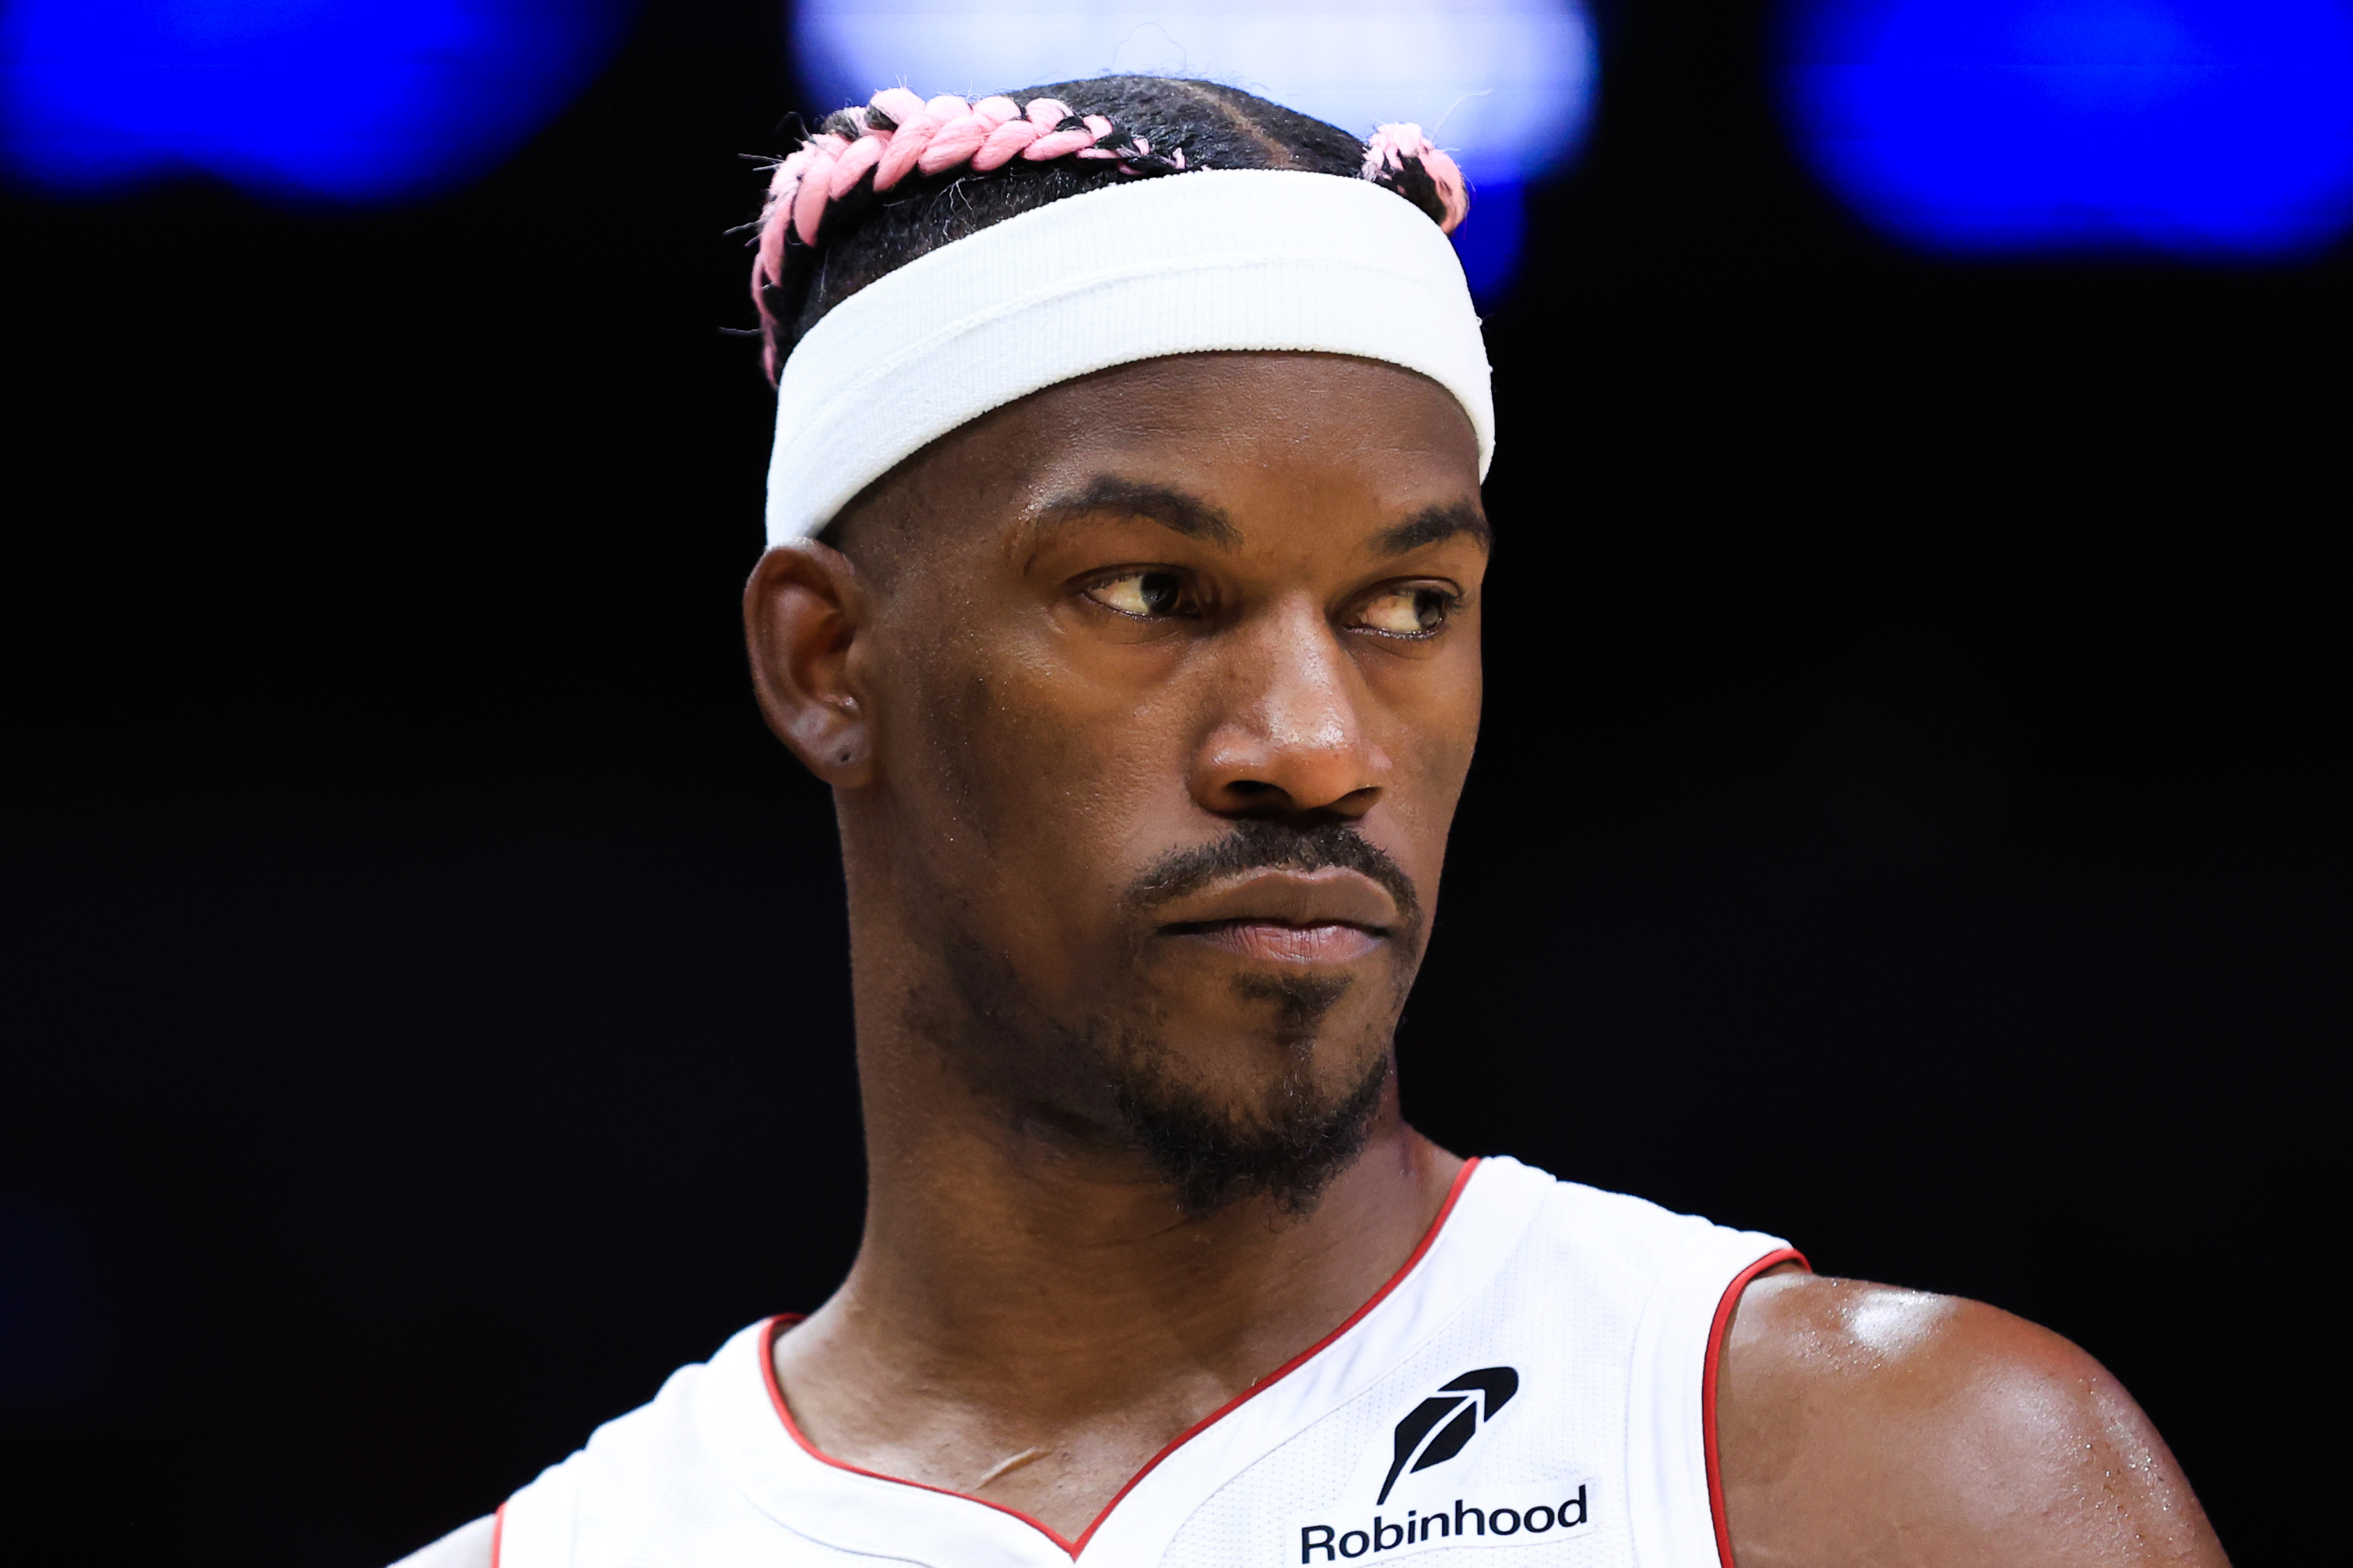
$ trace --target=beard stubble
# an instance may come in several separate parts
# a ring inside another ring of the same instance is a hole
[[[1281,1060],[1242,1097],[1213,1094],[1187,1072],[1162,1006],[1140,1005],[1125,1017],[1068,1022],[1050,1018],[1008,963],[990,952],[969,928],[944,932],[940,944],[957,998],[953,1008],[911,1009],[910,1023],[945,1049],[974,1089],[1026,1119],[1112,1138],[1146,1159],[1187,1217],[1199,1218],[1248,1198],[1263,1196],[1287,1215],[1305,1215],[1366,1147],[1394,1071],[1390,1041],[1419,952],[1421,916],[1415,888],[1393,860],[1343,823],[1302,829],[1246,820],[1211,844],[1163,857],[1136,879],[1125,901],[1138,930],[1148,929],[1151,908],[1219,879],[1264,868],[1311,870],[1336,865],[1357,870],[1388,888],[1400,909],[1400,929],[1393,935],[1397,984],[1384,1022],[1350,1053],[1355,1064],[1336,1084],[1315,1069],[1324,1019],[1353,984],[1349,978],[1245,972],[1231,982],[1239,1000],[1273,1012],[1270,1045]],[[1142,955],[1140,939],[1126,954],[1130,963]]]

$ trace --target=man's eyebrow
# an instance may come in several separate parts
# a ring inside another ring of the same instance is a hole
[[[1458,535],[1469,535],[1484,550],[1492,552],[1492,528],[1481,511],[1468,501],[1430,507],[1375,537],[1372,548],[1380,555],[1394,556]]]
[[[1228,546],[1240,542],[1240,533],[1223,511],[1198,498],[1166,486],[1100,475],[1080,491],[1048,501],[1033,514],[1033,526],[1042,530],[1093,513],[1119,513],[1155,521],[1179,533]]]

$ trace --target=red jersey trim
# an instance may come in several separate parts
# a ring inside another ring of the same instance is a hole
[[[1736,1568],[1726,1510],[1719,1455],[1717,1384],[1722,1352],[1729,1323],[1742,1294],[1752,1280],[1768,1269],[1793,1261],[1810,1273],[1810,1263],[1795,1248],[1783,1247],[1762,1257],[1741,1270],[1727,1285],[1717,1305],[1709,1331],[1703,1368],[1702,1413],[1706,1487],[1721,1568]]]
[[[503,1521],[506,1504],[502,1502],[494,1514],[494,1525],[490,1557],[490,1568],[498,1568],[502,1541]]]
[[[1074,1542],[1025,1511],[946,1489],[882,1474],[836,1459],[816,1447],[801,1432],[789,1409],[777,1381],[773,1354],[774,1341],[784,1329],[801,1320],[801,1314],[783,1314],[770,1319],[760,1340],[762,1373],[773,1407],[791,1438],[810,1457],[844,1471],[969,1501],[1009,1516],[1037,1530],[1075,1560],[1124,1499],[1159,1465],[1194,1437],[1323,1352],[1373,1310],[1411,1274],[1437,1239],[1481,1160],[1473,1156],[1457,1174],[1441,1206],[1419,1243],[1389,1279],[1337,1327],[1171,1440],[1130,1478]]]

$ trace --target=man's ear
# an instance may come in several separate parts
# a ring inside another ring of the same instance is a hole
[[[823,542],[801,541],[769,549],[747,584],[744,609],[751,668],[759,704],[769,727],[814,774],[834,787],[859,787],[873,776],[871,714],[849,668],[852,643],[864,633],[867,599],[849,559]]]

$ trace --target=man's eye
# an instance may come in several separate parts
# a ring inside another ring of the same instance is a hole
[[[1356,620],[1358,626],[1388,635],[1406,637],[1427,637],[1442,628],[1455,603],[1455,595],[1444,589],[1429,585],[1414,585],[1388,590],[1368,600]]]
[[[1087,596],[1112,610],[1140,617],[1157,617],[1178,612],[1184,601],[1184,582],[1178,574],[1165,570],[1141,570],[1102,580],[1085,590]]]

